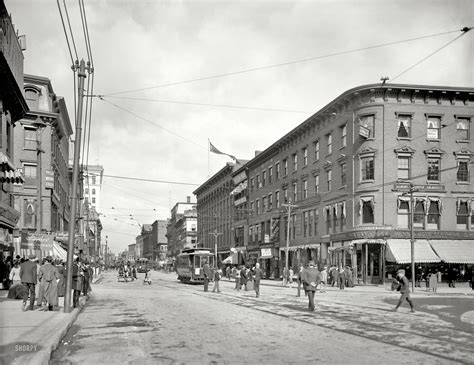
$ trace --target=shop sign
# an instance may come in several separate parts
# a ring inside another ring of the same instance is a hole
[[[264,258],[272,257],[272,249],[270,248],[261,248],[261,257]]]
[[[45,173],[45,188],[48,189],[54,189],[54,171],[46,170]]]
[[[361,125],[360,127],[359,125],[359,135],[364,138],[367,139],[369,138],[370,134],[370,129],[367,128]]]

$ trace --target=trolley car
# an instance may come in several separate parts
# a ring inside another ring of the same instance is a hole
[[[194,248],[192,249],[185,249],[178,255],[176,264],[176,268],[178,276],[178,280],[185,283],[204,283],[204,276],[203,271],[204,261],[208,260],[207,261],[210,267],[214,267],[214,254],[210,250],[206,249],[201,249]]]

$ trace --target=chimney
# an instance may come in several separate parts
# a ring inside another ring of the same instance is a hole
[[[191,203],[191,197],[189,196],[187,196],[187,203]]]
[[[262,151],[256,150],[255,153],[255,157],[259,155]]]

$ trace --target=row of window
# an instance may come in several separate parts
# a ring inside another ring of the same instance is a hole
[[[415,197],[414,202],[413,226],[415,229],[432,230],[437,230],[441,229],[442,214],[442,201],[438,198]],[[316,236],[319,234],[318,229],[319,213],[319,209],[312,209],[290,216],[290,238],[296,238],[297,219],[301,219],[301,236],[306,237]],[[323,208],[325,227],[324,234],[343,232],[346,226],[346,219],[345,202],[330,205]],[[471,201],[467,200],[459,200],[456,205],[456,230],[470,230],[474,229],[474,204],[471,209]],[[358,213],[361,224],[374,224],[374,202],[373,197],[365,197],[360,200]],[[408,229],[410,220],[410,198],[400,197],[398,202],[397,211],[397,227],[403,229]],[[264,242],[265,236],[271,236],[269,221],[262,223],[249,227],[249,236],[250,242]],[[287,238],[287,216],[284,219],[284,237]]]
[[[289,172],[289,162],[287,158],[282,160],[281,165],[279,161],[272,166],[258,174],[254,177],[250,178],[250,191],[261,188],[268,184],[271,184],[273,177],[277,180],[282,176],[287,176]],[[426,136],[428,140],[438,140],[441,138],[442,116],[427,115],[426,118]],[[412,114],[397,114],[398,125],[397,136],[400,138],[412,138]],[[468,141],[470,136],[470,117],[456,116],[456,126],[457,140],[463,140]],[[373,138],[375,125],[375,114],[364,115],[359,117],[359,123],[366,131],[367,138]],[[374,175],[373,157],[367,157],[362,159],[361,176],[361,180],[372,180]],[[428,180],[435,181],[440,181],[439,173],[440,157],[433,157],[428,159]],[[404,179],[408,179],[410,166],[410,156],[399,156],[399,178]],[[467,181],[467,168],[468,162],[458,162],[460,171],[458,181]],[[326,150],[326,155],[331,155],[333,148],[333,135],[330,133],[325,136]],[[347,126],[344,125],[339,128],[339,136],[341,140],[341,147],[347,146]],[[320,141],[316,140],[313,144],[313,149],[314,153],[313,157],[314,163],[320,159]],[[291,157],[291,167],[293,172],[298,170],[298,153],[294,153]],[[308,165],[308,147],[304,146],[301,152],[303,167]]]

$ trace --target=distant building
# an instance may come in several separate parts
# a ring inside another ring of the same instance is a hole
[[[182,249],[195,247],[197,243],[197,216],[196,203],[191,202],[191,197],[188,196],[186,202],[177,202],[171,211],[171,217],[168,223],[166,236],[168,245],[167,250],[167,256],[172,257],[176,257]]]
[[[104,170],[103,166],[99,165],[87,165],[83,167],[84,179],[83,185],[84,187],[84,199],[88,202],[91,207],[95,208],[95,212],[101,213],[101,190]]]

